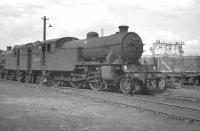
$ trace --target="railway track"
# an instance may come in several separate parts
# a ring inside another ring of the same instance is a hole
[[[186,101],[191,102],[200,102],[200,98],[194,97],[187,97],[179,96],[175,95],[177,96],[164,96],[163,98],[167,99],[178,100]]]
[[[145,98],[140,98],[136,96],[131,97],[126,95],[117,93],[101,91],[88,90],[84,89],[76,89],[68,87],[60,87],[62,88],[57,88],[56,90],[61,93],[70,95],[76,95],[81,96],[84,98],[95,100],[114,105],[119,105],[124,107],[128,107],[135,108],[139,109],[143,111],[148,111],[152,112],[156,114],[160,114],[165,115],[172,118],[177,119],[189,121],[194,123],[195,122],[200,122],[200,109],[176,104],[167,103],[162,101],[156,100],[150,100]],[[177,96],[173,98],[181,98],[181,96]],[[31,84],[32,88],[34,85],[35,84]],[[184,98],[187,99],[192,99],[190,98]]]
[[[98,91],[98,92],[91,90],[79,89],[79,90],[67,88],[67,89],[68,90],[64,89],[58,91],[65,94],[75,94],[79,96],[84,96],[82,97],[87,98],[95,100],[103,101],[103,102],[115,105],[120,105],[125,107],[129,107],[136,108],[141,110],[150,111],[156,114],[160,114],[168,116],[172,118],[177,119],[184,120],[192,122],[200,122],[200,109],[196,108],[189,107],[185,106],[180,106],[182,105],[168,103],[161,101],[150,100],[136,97],[135,96],[131,97],[119,94],[107,92]]]

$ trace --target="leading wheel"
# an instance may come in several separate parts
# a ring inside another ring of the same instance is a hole
[[[123,77],[120,81],[120,88],[121,92],[126,94],[131,93],[136,93],[136,92],[141,90],[141,86],[139,80],[134,80],[134,81],[130,79],[132,78],[127,77]]]
[[[130,93],[131,89],[131,79],[127,77],[123,77],[120,81],[120,88],[121,92],[122,92],[126,94]]]

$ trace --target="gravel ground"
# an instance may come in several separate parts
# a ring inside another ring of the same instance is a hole
[[[200,98],[200,90],[198,90],[190,88],[185,88],[187,89],[183,88],[179,88],[177,89],[171,89],[169,95],[173,96],[177,96],[190,97]]]
[[[97,101],[86,99],[80,96],[67,95],[61,94],[53,90],[37,88],[28,88],[21,85],[23,84],[13,84],[12,82],[4,81],[0,81],[0,131],[105,131],[148,131],[200,131],[200,125],[194,124],[187,122],[176,120],[162,116],[157,115],[144,111],[140,111],[136,109],[125,107],[115,105],[115,106]]]

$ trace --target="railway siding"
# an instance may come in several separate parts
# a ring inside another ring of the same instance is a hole
[[[72,90],[69,89],[65,90],[59,90],[59,92],[67,94],[75,94],[81,96],[82,96],[85,98],[93,99],[94,100],[98,100],[102,101],[106,103],[121,105],[125,107],[131,107],[149,111],[153,112],[157,114],[163,114],[174,118],[198,122],[200,122],[200,109],[191,107],[183,106],[176,104],[165,103],[160,101],[151,100],[143,99],[135,97],[127,97],[120,95],[116,95],[111,93],[103,92],[97,92],[89,90]]]

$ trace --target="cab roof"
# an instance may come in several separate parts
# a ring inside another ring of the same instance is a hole
[[[40,42],[40,45],[47,44],[56,44],[57,49],[58,48],[62,47],[65,42],[69,41],[78,40],[78,38],[72,37],[61,37],[63,38],[59,38],[47,40]]]

